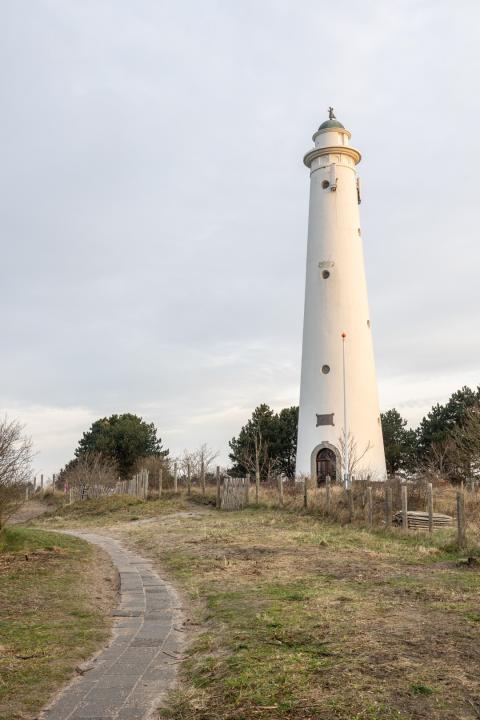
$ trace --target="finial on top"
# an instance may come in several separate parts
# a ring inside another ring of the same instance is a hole
[[[330,121],[332,119],[336,119],[336,117],[334,113],[334,109],[333,107],[329,107],[328,109],[329,117]]]

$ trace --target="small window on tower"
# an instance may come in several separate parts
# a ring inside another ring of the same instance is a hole
[[[322,187],[323,189],[327,189],[330,185],[329,181],[327,180],[323,180],[322,183]]]
[[[330,366],[326,364],[322,366],[322,373],[324,374],[328,374],[330,371]]]
[[[327,270],[323,270],[322,272],[322,276],[324,279],[328,279],[330,276],[330,272]]]

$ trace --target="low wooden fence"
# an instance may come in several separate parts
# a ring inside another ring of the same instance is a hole
[[[147,470],[141,470],[138,474],[134,475],[130,480],[120,481],[112,485],[98,484],[87,484],[75,486],[70,488],[66,487],[65,492],[69,499],[69,503],[119,494],[134,496],[141,499],[146,500],[148,495],[148,490],[149,474]]]
[[[216,507],[222,510],[242,510],[252,500],[273,509],[280,508],[301,511],[324,517],[343,525],[352,523],[371,528],[398,528],[402,532],[425,532],[432,533],[437,530],[456,528],[457,544],[461,547],[466,547],[468,533],[480,540],[480,495],[477,488],[466,489],[459,487],[446,486],[434,488],[430,481],[405,482],[395,479],[385,482],[354,481],[348,490],[328,480],[322,487],[315,487],[308,478],[296,482],[281,480],[261,485],[260,489],[248,478],[222,478],[217,475],[217,488]]]
[[[180,478],[175,465],[173,474],[169,474],[166,488],[163,479],[163,469],[156,472],[154,478],[145,468],[127,481],[120,481],[112,486],[92,485],[68,489],[70,502],[116,494],[126,494],[145,500],[149,497],[160,497],[165,490],[172,492],[186,491],[186,495],[202,499],[222,510],[242,510],[252,502],[271,508],[281,508],[306,512],[327,518],[342,525],[352,523],[373,528],[397,527],[403,532],[426,532],[455,527],[459,547],[466,547],[469,532],[480,543],[480,496],[478,486],[466,489],[449,485],[433,487],[432,483],[424,481],[406,482],[398,478],[384,482],[353,481],[350,489],[346,490],[340,485],[328,481],[318,488],[307,478],[295,482],[282,479],[260,484],[249,476],[237,478],[222,475],[218,466],[215,474],[194,477],[188,466]]]

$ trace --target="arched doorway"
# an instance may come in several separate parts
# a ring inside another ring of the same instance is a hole
[[[334,482],[336,478],[336,468],[337,460],[335,452],[329,448],[323,447],[318,451],[316,459],[316,467],[317,485],[321,485],[325,483],[327,475],[329,475],[332,482]]]

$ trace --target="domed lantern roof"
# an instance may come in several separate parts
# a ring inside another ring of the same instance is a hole
[[[329,119],[323,122],[318,129],[318,131],[326,130],[331,129],[345,129],[342,123],[337,120],[335,116],[333,107],[329,107],[328,110],[329,115]]]
[[[336,118],[332,118],[325,121],[319,126],[319,130],[332,129],[338,128],[341,129],[345,129],[342,123],[340,123]]]

